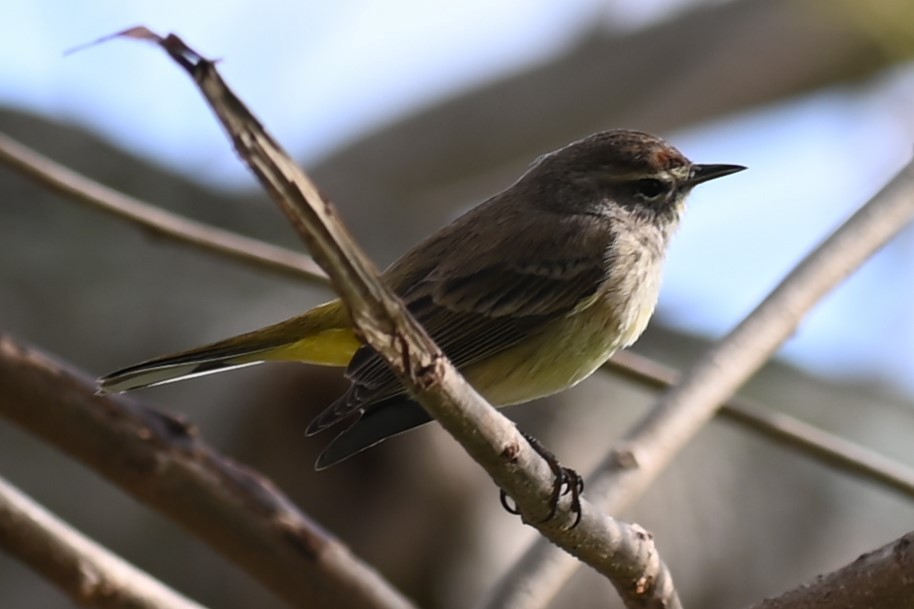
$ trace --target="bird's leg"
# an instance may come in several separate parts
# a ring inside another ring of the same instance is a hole
[[[549,501],[550,512],[541,522],[546,522],[555,516],[560,497],[571,492],[571,510],[575,515],[575,520],[570,528],[574,528],[581,520],[581,508],[580,497],[584,486],[583,479],[575,470],[562,466],[554,454],[549,451],[534,437],[528,434],[521,432],[533,450],[539,454],[547,463],[554,476],[554,482],[553,491]],[[515,506],[509,504],[507,494],[501,489],[499,498],[505,510],[513,514],[519,513]]]

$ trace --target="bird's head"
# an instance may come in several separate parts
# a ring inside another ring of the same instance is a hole
[[[596,214],[614,213],[616,207],[645,218],[667,218],[678,221],[686,195],[698,184],[744,170],[744,166],[721,164],[694,164],[675,148],[660,138],[643,132],[624,130],[613,130],[596,133],[539,158],[522,180],[535,184],[540,194],[553,193],[558,196],[536,197],[552,206],[557,205],[567,211]]]

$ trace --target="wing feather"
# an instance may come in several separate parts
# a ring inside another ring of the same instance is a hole
[[[443,280],[427,279],[407,295],[407,307],[457,368],[464,368],[520,343],[552,319],[568,314],[591,301],[603,279],[603,267],[595,261],[590,265],[579,263],[566,266],[564,273],[545,273],[517,264],[492,266],[465,277]],[[349,391],[317,418],[309,429],[309,433],[314,433],[372,404],[403,393],[404,389],[383,358],[367,345],[357,351],[347,370],[347,376],[352,382]]]
[[[474,209],[413,248],[385,272],[385,278],[418,321],[459,369],[466,367],[515,346],[539,331],[548,322],[590,305],[605,279],[604,257],[614,236],[608,216],[550,212],[549,202],[532,211],[529,206],[503,200],[504,193]],[[357,350],[346,372],[352,383],[350,389],[316,418],[308,428],[309,435],[405,391],[384,360],[366,345]],[[526,247],[517,247],[519,234],[538,236],[526,239]],[[525,193],[531,200],[555,193]]]

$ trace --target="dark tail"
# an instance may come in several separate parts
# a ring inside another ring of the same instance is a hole
[[[421,406],[404,395],[400,395],[371,406],[356,422],[336,437],[320,455],[314,467],[318,470],[325,469],[348,458],[357,453],[386,439],[427,423],[432,419]]]

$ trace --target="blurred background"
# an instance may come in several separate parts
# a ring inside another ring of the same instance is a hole
[[[914,127],[914,5],[907,0],[536,0],[437,4],[410,0],[319,2],[90,1],[73,7],[48,0],[5,1],[0,22],[0,130],[95,179],[165,208],[297,249],[298,239],[242,167],[190,81],[158,51],[145,44],[117,40],[64,57],[65,50],[136,24],[181,35],[194,49],[218,59],[223,76],[334,200],[358,239],[383,266],[438,226],[512,182],[534,157],[594,131],[621,126],[660,133],[696,162],[744,164],[751,170],[697,191],[670,254],[660,307],[648,334],[633,349],[682,368],[745,316],[794,264],[881,187],[911,157]],[[149,390],[142,397],[191,418],[218,449],[258,468],[423,607],[460,608],[475,603],[534,536],[502,511],[491,483],[438,428],[405,435],[319,475],[310,466],[326,439],[302,437],[307,421],[344,387],[339,372],[276,364]],[[53,196],[3,168],[0,177],[0,328],[96,375],[154,356],[272,323],[332,297],[329,291],[258,273],[151,238],[126,225]],[[688,606],[735,607],[770,595],[844,563],[912,528],[912,503],[820,467],[724,423],[713,423],[644,498],[622,515],[652,530]],[[912,464],[914,368],[914,230],[909,228],[812,312],[772,364],[744,390],[771,405]],[[67,459],[0,420],[0,473],[84,531],[205,605],[279,607],[279,602],[200,543]],[[585,472],[649,406],[654,394],[601,374],[560,397],[508,412],[570,465]],[[0,607],[69,607],[67,599],[19,565],[0,554]],[[604,607],[613,593],[601,579],[583,572],[552,606]]]

